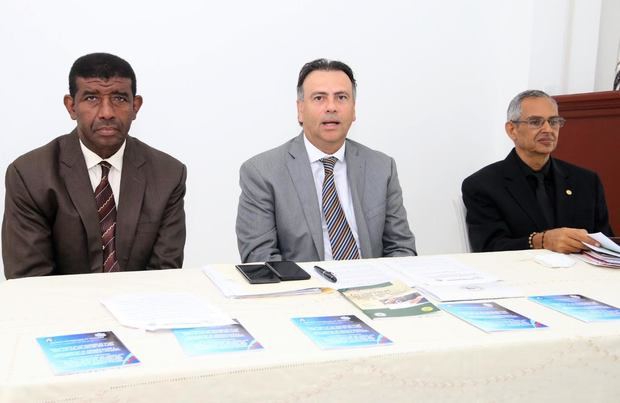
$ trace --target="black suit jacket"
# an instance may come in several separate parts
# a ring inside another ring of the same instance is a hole
[[[20,157],[7,168],[4,220],[2,226],[2,250],[5,274],[8,279],[27,276],[101,272],[103,263],[99,220],[92,187],[76,131],[60,137],[51,142]],[[121,178],[119,206],[117,213],[116,248],[120,270],[138,270],[182,267],[185,239],[185,218],[183,202],[185,191],[186,170],[184,165],[170,156],[152,148],[136,139],[128,136],[126,141]]]
[[[482,169],[465,179],[462,184],[462,197],[467,210],[466,219],[471,247],[475,252],[529,249],[528,238],[531,233],[547,230],[543,216],[536,199],[519,164],[518,157],[514,148],[506,159],[492,164]],[[557,159],[553,159],[553,172],[555,187],[556,226],[586,229],[589,233],[602,232],[608,235],[613,235],[609,222],[603,188],[597,174],[587,170]]]

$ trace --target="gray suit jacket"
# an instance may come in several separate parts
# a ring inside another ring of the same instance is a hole
[[[245,162],[240,168],[240,184],[242,191],[239,202],[236,229],[241,260],[247,262],[276,260],[319,261],[324,259],[324,250],[321,220],[321,210],[307,153],[305,147],[302,133],[281,146],[258,155]],[[347,139],[345,159],[347,166],[347,173],[358,231],[358,235],[362,258],[415,255],[415,240],[408,224],[394,160],[384,154]]]
[[[44,146],[21,156],[7,168],[5,209],[2,230],[2,250],[6,278],[54,274],[67,274],[101,272],[103,262],[99,221],[95,199],[76,131],[62,136]],[[127,136],[120,187],[120,197],[117,215],[116,248],[120,270],[138,270],[182,267],[185,236],[185,217],[183,203],[186,173],[185,165],[170,156],[152,148],[136,139]]]

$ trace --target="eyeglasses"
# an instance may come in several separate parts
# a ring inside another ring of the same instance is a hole
[[[542,127],[546,121],[551,127],[555,129],[563,127],[566,123],[566,119],[562,117],[558,116],[554,116],[547,118],[542,117],[538,116],[533,116],[523,120],[512,120],[510,121],[517,124],[520,123],[524,123],[528,124],[528,127],[532,129],[538,129]]]

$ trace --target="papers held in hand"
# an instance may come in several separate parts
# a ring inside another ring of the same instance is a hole
[[[620,245],[619,245],[611,239],[599,232],[600,233],[589,234],[589,236],[597,241],[600,245],[599,247],[584,243],[589,249],[576,256],[587,263],[597,266],[616,268],[620,268]]]

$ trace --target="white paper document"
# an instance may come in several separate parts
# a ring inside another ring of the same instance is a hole
[[[477,270],[452,258],[444,256],[425,256],[423,257],[411,257],[386,260],[386,264],[394,271],[400,272],[405,278],[405,283],[442,302],[468,300],[492,299],[524,296],[519,289],[510,286],[496,277]]]
[[[328,261],[316,263],[299,263],[312,277],[320,280],[326,287],[338,289],[380,284],[396,279],[401,279],[399,273],[393,272],[379,261],[349,260],[343,260],[339,261]],[[330,282],[318,274],[314,269],[315,265],[333,273],[337,280],[335,283]]]
[[[102,299],[101,303],[108,309],[119,322],[125,326],[147,330],[169,329],[206,326],[215,326],[235,323],[232,319],[222,311],[202,298],[186,293],[150,293],[148,294],[127,294],[114,296]]]
[[[416,286],[424,284],[431,285],[458,285],[488,283],[498,281],[498,278],[479,271],[452,258],[443,256],[424,256],[422,257],[411,257],[386,260],[386,265],[393,270],[401,273],[407,279],[406,283],[412,286]]]
[[[424,293],[442,302],[495,299],[504,298],[520,297],[524,296],[523,292],[517,288],[508,285],[502,281],[474,284],[446,285],[438,285],[434,286],[430,285],[422,286],[418,286],[418,289]]]

